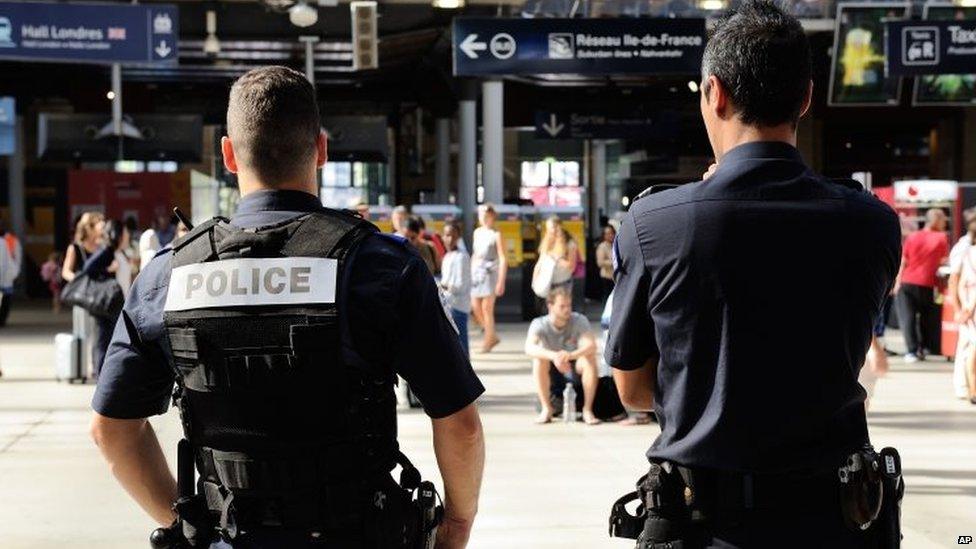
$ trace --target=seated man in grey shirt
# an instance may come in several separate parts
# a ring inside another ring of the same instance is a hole
[[[598,384],[598,363],[596,358],[597,344],[586,316],[572,311],[572,298],[568,288],[560,287],[551,291],[547,298],[548,314],[534,319],[529,328],[524,350],[533,360],[533,371],[542,410],[535,423],[550,423],[554,413],[550,399],[550,365],[568,377],[574,369],[581,375],[584,395],[583,419],[589,426],[600,423],[593,413],[593,404]]]

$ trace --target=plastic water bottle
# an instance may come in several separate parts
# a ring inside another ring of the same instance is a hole
[[[576,421],[576,402],[577,394],[571,381],[567,381],[563,394],[563,414],[562,412],[563,421],[567,423],[572,423]]]

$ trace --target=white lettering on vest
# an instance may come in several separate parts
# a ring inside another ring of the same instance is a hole
[[[332,259],[296,257],[258,259],[246,258],[225,260],[181,266],[173,269],[165,307],[165,311],[175,311],[208,308],[335,303],[338,261]]]

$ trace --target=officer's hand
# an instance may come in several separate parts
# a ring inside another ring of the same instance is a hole
[[[714,174],[718,167],[718,163],[712,163],[703,175],[702,178],[703,181],[708,179],[709,178]]]
[[[470,534],[472,522],[468,520],[460,519],[446,514],[441,524],[439,525],[436,537],[435,549],[462,549],[466,547]]]

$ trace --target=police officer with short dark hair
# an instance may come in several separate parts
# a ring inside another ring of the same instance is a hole
[[[639,548],[872,547],[897,517],[885,522],[878,516],[881,454],[870,451],[864,405],[865,393],[856,380],[871,339],[872,325],[899,269],[900,227],[894,211],[850,182],[833,182],[808,169],[796,148],[797,120],[808,110],[812,93],[810,47],[800,23],[769,1],[749,0],[718,24],[705,49],[700,107],[717,162],[701,182],[655,193],[636,200],[621,224],[615,247],[616,281],[606,354],[624,403],[635,409],[656,411],[662,432],[647,453],[652,467],[629,498],[641,500],[640,514],[628,517],[619,501],[611,518],[611,534],[639,539]],[[895,482],[899,465],[892,454],[889,470]],[[886,499],[886,509],[897,508],[895,499]]]
[[[236,548],[328,547],[409,548],[430,546],[437,522],[437,548],[464,548],[476,512],[484,460],[484,442],[475,400],[484,391],[438,299],[437,289],[423,261],[403,238],[382,234],[357,215],[323,208],[317,196],[316,173],[327,157],[314,89],[301,73],[282,67],[266,67],[247,72],[231,88],[222,152],[227,170],[237,174],[242,197],[235,217],[203,223],[159,253],[135,281],[110,346],[93,402],[93,436],[120,483],[157,522],[174,527],[153,533],[153,544],[162,547],[204,546],[222,541]],[[393,388],[397,374],[406,379],[432,419],[434,447],[446,491],[442,509],[433,488],[400,452],[396,438],[396,402]],[[166,412],[171,396],[179,408],[185,436],[179,447],[178,481],[173,478],[147,417]],[[403,470],[397,481],[389,473],[398,466]]]

